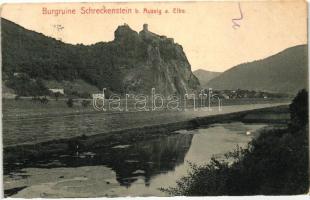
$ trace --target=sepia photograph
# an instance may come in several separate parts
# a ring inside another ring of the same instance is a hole
[[[61,198],[206,196],[309,195],[309,109],[308,26],[308,6],[306,0],[253,1],[124,2],[44,3],[5,3],[1,5],[1,49],[2,157],[3,197],[8,198]]]

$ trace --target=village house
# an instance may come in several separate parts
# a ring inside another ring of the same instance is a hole
[[[53,93],[59,93],[63,95],[64,95],[64,89],[49,89],[49,91],[51,91]]]

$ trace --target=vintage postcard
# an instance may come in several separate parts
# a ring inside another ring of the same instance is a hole
[[[27,3],[5,4],[1,5],[1,42],[3,174],[3,197],[36,198],[94,197],[205,196],[297,195],[309,193],[308,92],[308,67],[307,2],[297,1],[237,1],[92,3]]]

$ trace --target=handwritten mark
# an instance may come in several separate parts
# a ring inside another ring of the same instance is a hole
[[[57,29],[57,31],[61,31],[65,28],[61,25],[59,24],[54,24],[53,27]]]
[[[51,26],[57,30],[57,31],[56,35],[59,36],[57,35],[62,34],[60,33],[64,28],[65,27],[60,24],[54,24]],[[62,41],[62,37],[57,37],[57,40]]]
[[[243,19],[243,12],[242,11],[240,2],[238,2],[238,4],[240,16],[239,18],[233,18],[232,20],[233,26],[231,26],[235,29],[240,27],[240,23],[239,25],[237,21],[239,21]]]

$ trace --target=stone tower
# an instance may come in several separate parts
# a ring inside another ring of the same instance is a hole
[[[143,24],[143,31],[148,31],[148,24]]]

